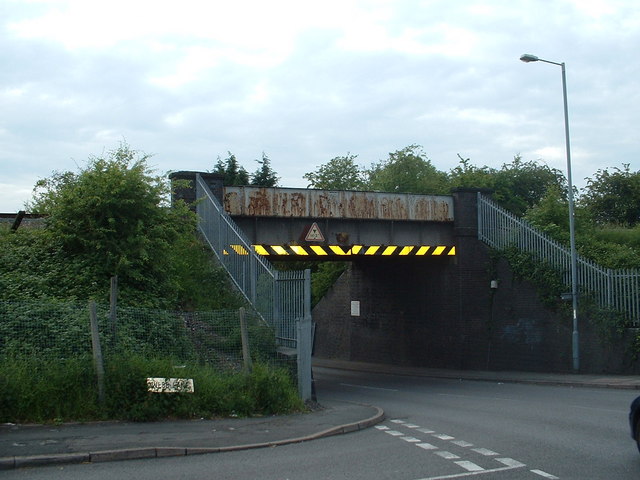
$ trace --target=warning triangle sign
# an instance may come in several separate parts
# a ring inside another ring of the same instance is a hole
[[[310,227],[305,236],[305,241],[314,242],[324,242],[325,239],[318,225],[314,222]]]

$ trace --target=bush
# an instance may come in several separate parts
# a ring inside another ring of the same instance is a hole
[[[304,403],[299,399],[294,383],[286,370],[259,363],[255,364],[252,373],[217,371],[209,367],[190,364],[182,366],[172,358],[148,358],[130,355],[118,355],[105,359],[105,405],[99,405],[92,357],[84,356],[52,362],[44,358],[29,356],[5,356],[0,359],[0,422],[36,423],[114,419],[137,421],[151,421],[169,418],[207,418],[291,413],[304,410]],[[195,387],[195,393],[154,393],[147,390],[146,377],[193,378]]]
[[[0,358],[0,422],[52,422],[76,420],[87,420],[101,418],[97,402],[97,394],[93,374],[91,356],[82,356],[53,362],[37,356],[7,357]]]
[[[138,421],[146,421],[164,418],[208,418],[234,416],[245,416],[286,413],[303,410],[303,404],[299,398],[294,384],[286,370],[267,366],[263,364],[255,364],[252,373],[238,372],[220,372],[204,366],[192,365],[176,368],[176,362],[166,358],[149,360],[139,357],[119,357],[112,360],[106,372],[107,384],[107,409],[109,417]],[[190,378],[194,380],[194,393],[157,393],[149,392],[145,381],[146,377],[170,377]]]

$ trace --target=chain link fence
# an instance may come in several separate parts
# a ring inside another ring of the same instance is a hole
[[[179,362],[195,362],[220,370],[237,370],[243,368],[244,362],[240,311],[228,310],[205,312],[177,312],[124,307],[117,307],[115,317],[108,305],[98,304],[96,309],[101,347],[107,362],[110,355],[133,354],[152,358],[159,357],[171,358]],[[86,356],[91,356],[92,348],[89,305],[79,303],[27,301],[23,302],[0,302],[0,358],[28,356],[50,361]],[[249,351],[252,361],[284,366],[289,361],[278,354],[273,329],[265,324],[255,312],[247,311],[245,315]]]

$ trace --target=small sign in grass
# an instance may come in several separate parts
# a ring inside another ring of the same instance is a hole
[[[151,378],[147,378],[148,391],[156,393],[194,393],[194,384],[193,379],[177,378],[171,378],[153,377]]]

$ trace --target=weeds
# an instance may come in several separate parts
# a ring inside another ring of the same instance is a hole
[[[85,356],[52,362],[39,357],[3,357],[0,361],[0,422],[27,423],[52,423],[112,419],[138,421],[150,421],[169,418],[189,419],[290,413],[304,410],[304,403],[299,399],[294,383],[286,369],[255,363],[252,373],[233,371],[218,371],[208,366],[188,364],[175,369],[176,363],[172,358],[144,358],[140,356],[122,355],[105,359],[105,403],[99,404],[91,357]],[[195,387],[195,393],[152,393],[147,390],[146,377],[170,377],[193,378]]]

